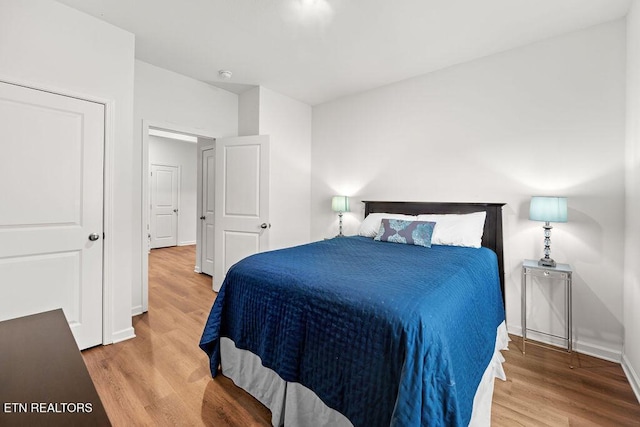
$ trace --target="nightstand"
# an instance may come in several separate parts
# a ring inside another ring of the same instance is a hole
[[[527,303],[527,279],[531,278],[548,279],[553,282],[562,282],[565,287],[565,320],[566,336],[558,336],[554,334],[531,330],[533,332],[551,337],[558,338],[566,342],[566,349],[568,353],[572,353],[572,278],[573,268],[568,264],[562,264],[558,263],[555,267],[549,267],[539,266],[537,260],[524,260],[522,266],[522,286],[521,290],[522,296],[521,300],[522,308],[522,337],[523,341],[522,348],[523,355],[525,352],[525,346],[528,328],[526,323]]]

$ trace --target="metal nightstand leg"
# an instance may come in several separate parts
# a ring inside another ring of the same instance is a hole
[[[526,332],[527,329],[526,324],[526,279],[525,270],[526,269],[522,268],[521,279],[521,314],[522,336],[522,351],[523,355],[525,354]]]
[[[574,368],[573,363],[573,351],[572,328],[572,273],[568,272],[566,279],[566,291],[567,329],[568,351],[570,354],[570,358],[569,365],[572,370]]]

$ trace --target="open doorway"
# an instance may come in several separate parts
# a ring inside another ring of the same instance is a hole
[[[152,128],[149,131],[149,174],[148,178],[149,194],[149,245],[151,249],[175,246],[196,245],[197,207],[197,137],[163,131]]]
[[[149,255],[152,248],[191,246],[192,250],[183,253],[193,254],[193,268],[196,273],[213,274],[206,266],[206,259],[213,259],[213,170],[207,171],[207,164],[216,165],[207,156],[213,153],[215,140],[208,132],[165,123],[143,121],[143,176],[142,219],[143,223],[142,262],[142,281],[140,313],[148,311]]]

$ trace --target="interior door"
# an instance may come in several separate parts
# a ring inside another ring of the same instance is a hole
[[[0,82],[0,140],[3,148],[0,157],[0,192],[2,203],[0,210],[0,321],[45,311],[62,308],[80,349],[102,344],[103,211],[104,105],[42,91]]]
[[[202,223],[201,232],[201,242],[202,246],[201,255],[201,272],[212,276],[214,272],[214,221],[215,191],[215,154],[214,147],[203,151],[202,160],[202,214],[200,219]]]
[[[217,139],[215,147],[215,232],[216,240],[215,251],[216,255],[213,282],[213,289],[218,292],[229,268],[240,259],[268,248],[269,212],[269,136],[250,136],[231,138]]]
[[[151,246],[152,249],[165,247],[176,246],[177,242],[179,186],[179,168],[175,166],[159,165],[151,164],[150,195],[150,203],[151,207],[150,222]]]

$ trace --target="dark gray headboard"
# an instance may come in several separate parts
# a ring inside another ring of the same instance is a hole
[[[499,276],[504,304],[505,298],[504,267],[503,238],[502,227],[502,208],[506,203],[492,203],[436,202],[401,202],[379,201],[363,201],[365,204],[365,216],[371,213],[379,212],[390,213],[399,213],[412,215],[423,214],[463,214],[484,211],[486,212],[486,216],[482,241],[482,246],[492,249],[496,253],[498,260]]]

